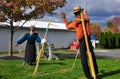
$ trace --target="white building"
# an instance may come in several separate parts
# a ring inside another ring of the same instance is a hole
[[[68,48],[74,39],[76,39],[76,36],[74,31],[67,30],[65,26],[65,24],[61,23],[51,23],[51,25],[49,27],[48,33],[46,38],[48,43],[53,44],[54,44],[55,48]],[[13,44],[14,46],[16,42],[22,35],[23,35],[28,32],[29,32],[29,28],[31,25],[35,25],[36,29],[37,27],[36,31],[42,39],[44,36],[44,34],[46,30],[47,25],[48,27],[48,22],[44,22],[38,21],[39,22],[33,21],[28,21],[28,22],[24,24],[24,26],[15,32],[13,40]],[[0,52],[6,52],[8,51],[9,43],[10,28],[2,25],[5,25],[3,24],[1,25],[0,26]],[[13,46],[13,51],[24,50],[25,48],[25,43],[27,42],[24,42],[24,43],[20,45],[17,47],[15,47]],[[21,23],[14,23],[15,26],[18,26],[16,25]]]

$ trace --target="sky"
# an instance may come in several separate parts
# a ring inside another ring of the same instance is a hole
[[[101,25],[102,26],[106,26],[107,21],[111,19],[116,16],[120,16],[120,0],[86,0],[86,6],[85,6],[88,12],[89,17],[90,19],[90,23],[97,23]],[[61,8],[59,8],[53,12],[56,12],[57,14],[51,16],[46,14],[44,17],[45,18],[40,19],[43,21],[49,21],[47,20],[54,22],[63,22],[60,16],[61,11],[62,12],[65,12],[66,14],[66,18],[67,16],[68,21],[74,20],[75,18],[73,12],[73,7],[76,6],[80,5],[83,9],[84,7],[84,0],[67,0],[67,2],[65,6]]]

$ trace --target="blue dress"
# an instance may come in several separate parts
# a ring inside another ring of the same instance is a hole
[[[41,40],[37,33],[32,34],[28,33],[26,33],[22,38],[17,41],[17,44],[20,44],[27,40],[27,42],[26,46],[25,51],[24,61],[28,63],[29,64],[31,64],[36,61],[36,49],[35,42],[36,40],[39,44],[41,41]]]

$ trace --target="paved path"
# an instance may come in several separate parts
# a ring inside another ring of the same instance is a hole
[[[114,49],[112,50],[94,50],[95,54],[97,58],[119,58],[120,60],[120,49]],[[60,54],[56,56],[60,57],[58,58],[75,58],[76,54]]]
[[[96,56],[99,57],[112,58],[120,58],[120,49],[115,49],[111,50],[112,49],[108,50],[96,50],[94,51]]]
[[[120,59],[120,49],[116,49],[110,50],[112,49],[108,50],[96,50],[94,51],[97,58],[113,58]],[[0,59],[6,59],[7,60],[12,59],[10,60],[19,59],[23,59],[23,56],[12,56],[14,57],[6,56],[0,56]],[[60,58],[75,58],[76,54],[56,54],[56,56],[58,56]]]

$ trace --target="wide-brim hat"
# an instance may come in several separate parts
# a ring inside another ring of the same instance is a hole
[[[83,8],[82,10],[80,6],[74,6],[73,9],[73,13],[77,13],[76,12],[84,10]]]

